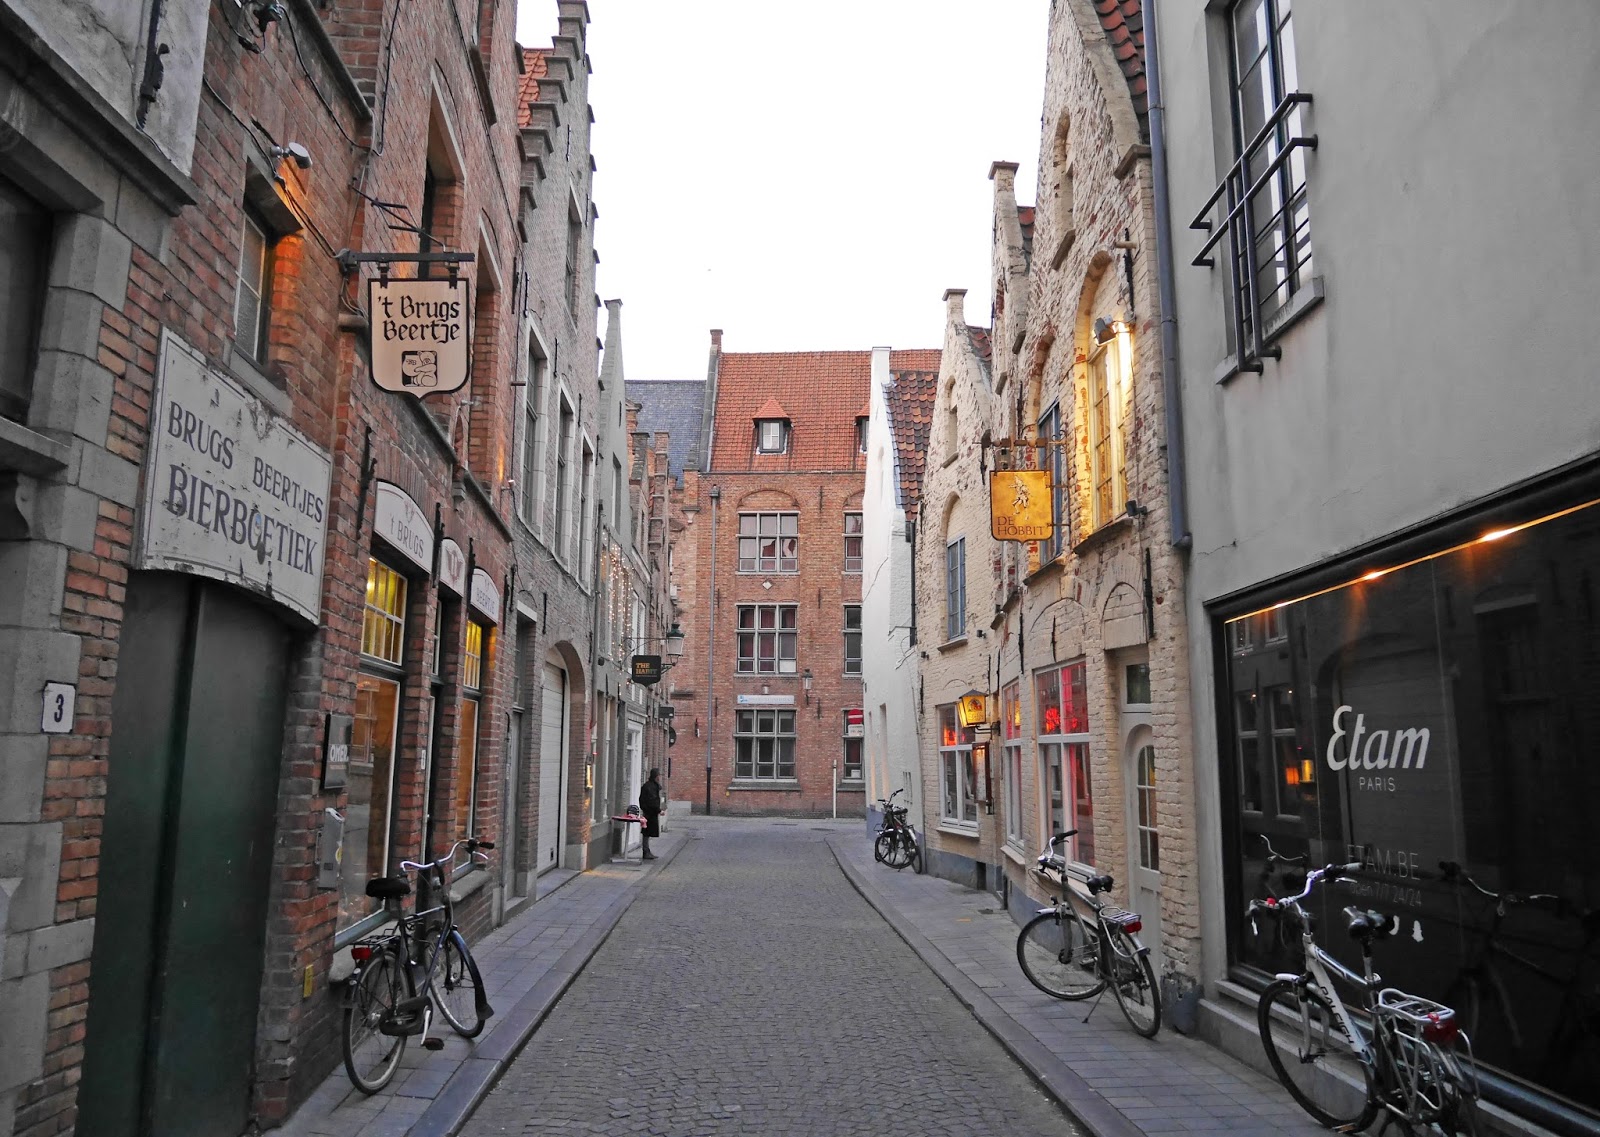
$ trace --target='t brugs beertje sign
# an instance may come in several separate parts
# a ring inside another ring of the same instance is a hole
[[[226,376],[207,367],[203,357],[170,330],[164,331],[151,422],[139,532],[138,568],[183,572],[230,582],[259,592],[316,623],[319,619],[331,463],[327,455]]]
[[[456,391],[468,382],[470,288],[464,279],[389,280],[385,277],[369,281],[369,303],[371,371],[374,383],[385,390],[422,396]]]

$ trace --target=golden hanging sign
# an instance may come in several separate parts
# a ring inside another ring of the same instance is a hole
[[[1049,472],[1045,470],[994,470],[990,476],[991,516],[991,533],[995,540],[1025,542],[1049,540],[1053,535],[1052,490]]]

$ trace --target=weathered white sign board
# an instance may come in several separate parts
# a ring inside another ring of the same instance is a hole
[[[425,573],[432,573],[434,534],[432,525],[419,505],[400,486],[380,480],[377,485],[374,532],[406,556]]]
[[[319,622],[331,464],[329,456],[224,374],[208,367],[203,357],[174,333],[164,330],[151,416],[136,567],[180,572],[225,581],[259,593],[314,622]]]

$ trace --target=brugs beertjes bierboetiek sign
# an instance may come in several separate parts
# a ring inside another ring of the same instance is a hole
[[[464,279],[389,280],[385,277],[369,281],[370,349],[372,377],[377,386],[387,390],[421,396],[457,391],[468,382],[470,287]]]

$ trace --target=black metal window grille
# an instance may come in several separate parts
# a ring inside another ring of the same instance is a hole
[[[1189,226],[1210,234],[1192,264],[1214,268],[1214,250],[1224,243],[1232,280],[1232,331],[1238,369],[1261,371],[1263,357],[1277,358],[1282,352],[1267,342],[1267,326],[1311,280],[1313,267],[1307,202],[1305,150],[1317,148],[1316,135],[1306,133],[1305,111],[1313,97],[1298,90],[1291,18],[1291,0],[1238,0],[1229,7],[1230,93],[1235,161]],[[1225,210],[1215,223],[1211,218],[1217,209]]]

